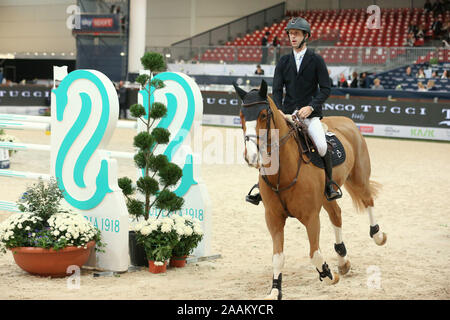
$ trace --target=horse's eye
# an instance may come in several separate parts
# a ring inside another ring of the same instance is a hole
[[[265,120],[267,117],[267,115],[265,114],[261,114],[260,117],[261,120]]]

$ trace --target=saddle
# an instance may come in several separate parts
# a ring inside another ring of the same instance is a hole
[[[311,163],[316,166],[320,168],[324,169],[324,163],[317,151],[317,148],[314,142],[311,138],[308,133],[307,126],[302,122],[294,121],[291,115],[286,115],[285,117],[288,124],[291,128],[296,127],[298,131],[298,142],[300,145],[302,152],[302,158],[305,163]],[[336,137],[334,133],[328,130],[327,124],[321,123],[324,128],[327,143],[328,151],[330,152],[332,160],[332,165],[333,167],[337,166],[341,164],[345,161],[346,157],[345,150],[340,140]]]

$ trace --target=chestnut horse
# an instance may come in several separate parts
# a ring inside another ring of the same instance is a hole
[[[259,169],[259,184],[260,192],[265,209],[265,220],[273,241],[273,268],[272,289],[266,299],[282,299],[281,285],[284,256],[283,252],[285,223],[288,216],[297,218],[306,228],[310,246],[310,255],[311,263],[319,273],[319,279],[329,284],[337,284],[340,275],[330,270],[319,248],[320,221],[319,214],[322,207],[327,211],[335,232],[336,241],[335,248],[338,259],[338,272],[344,276],[350,269],[350,263],[347,257],[347,251],[343,242],[341,210],[336,200],[328,201],[325,196],[325,171],[304,160],[298,141],[298,128],[289,126],[284,115],[279,111],[271,98],[267,96],[267,85],[263,79],[260,89],[247,92],[235,85],[235,89],[243,102],[240,111],[240,116],[245,138],[245,159],[248,164]],[[322,120],[341,142],[345,150],[346,158],[344,162],[333,169],[333,180],[340,186],[344,185],[358,211],[367,210],[370,222],[370,235],[377,245],[383,245],[387,238],[376,222],[372,211],[379,184],[370,180],[371,168],[368,150],[365,140],[352,120],[345,117],[327,117]],[[277,128],[278,139],[271,134]],[[273,160],[275,152],[280,160]]]

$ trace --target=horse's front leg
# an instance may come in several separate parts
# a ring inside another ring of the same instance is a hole
[[[318,272],[320,281],[324,280],[328,284],[335,284],[339,281],[339,277],[336,273],[331,271],[328,266],[320,251],[319,246],[320,226],[320,222],[319,215],[318,213],[310,217],[310,219],[306,225],[307,232],[310,244],[310,254],[311,262]]]
[[[286,218],[280,214],[273,213],[266,209],[266,222],[273,241],[273,254],[272,261],[273,269],[272,286],[271,290],[269,294],[265,299],[272,300],[282,300],[282,269],[284,265],[284,255],[283,251],[284,241],[284,230],[285,222]]]

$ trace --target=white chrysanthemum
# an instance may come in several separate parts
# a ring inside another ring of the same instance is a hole
[[[173,219],[176,225],[177,224],[184,224],[185,222],[185,218],[184,218],[181,216],[177,215],[173,215]]]
[[[193,231],[197,234],[199,235],[203,235],[203,231],[201,227],[197,225],[194,225]]]
[[[156,226],[157,227],[161,226],[162,224],[162,219],[155,219],[150,223]]]
[[[187,237],[188,236],[192,235],[193,231],[191,227],[187,226],[185,226],[184,229],[184,233]]]
[[[184,227],[182,226],[180,226],[176,228],[176,231],[179,236],[183,236],[184,234]]]
[[[150,232],[156,231],[158,228],[155,224],[151,224],[147,227],[150,229]]]
[[[172,231],[172,225],[165,223],[163,223],[161,227],[161,231],[164,233],[168,233]]]
[[[145,226],[140,229],[140,233],[145,236],[151,233],[153,231],[149,228],[151,227]]]

